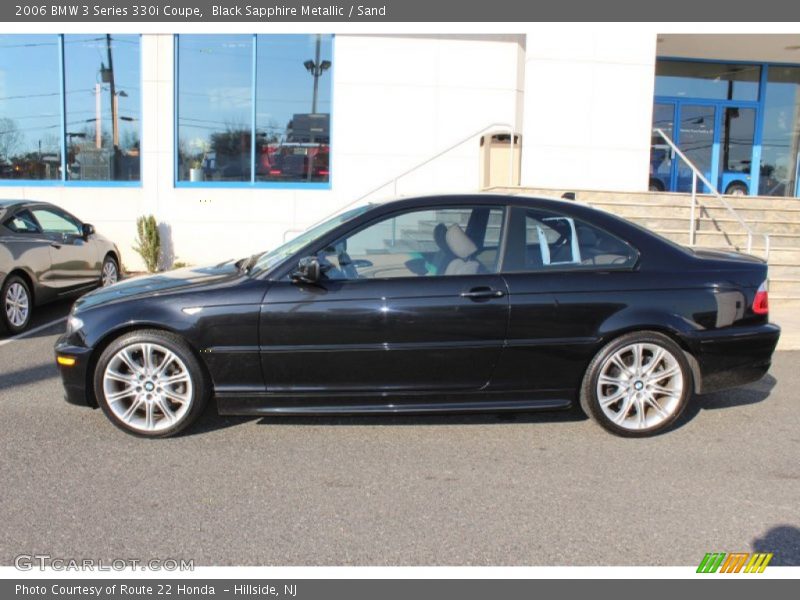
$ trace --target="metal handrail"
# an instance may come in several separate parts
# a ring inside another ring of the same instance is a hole
[[[397,197],[397,185],[399,180],[408,175],[429,164],[435,160],[475,138],[491,131],[508,131],[509,135],[509,185],[514,186],[514,141],[515,135],[513,126],[507,123],[493,123],[476,131],[443,149],[432,156],[390,179],[381,185],[360,196],[354,200],[337,209],[309,227],[309,229],[341,213],[349,208],[362,202],[374,194],[390,185],[393,185],[393,195]],[[286,241],[288,234],[306,231],[302,229],[289,229],[284,232],[283,240]]]
[[[768,259],[770,251],[770,239],[768,234],[754,231],[725,199],[723,195],[717,189],[680,149],[670,137],[659,127],[652,130],[659,135],[670,147],[675,154],[690,168],[693,174],[692,181],[691,204],[691,212],[689,228],[689,245],[694,246],[696,242],[696,227],[697,193],[697,180],[699,179],[711,192],[744,229],[747,234],[747,252],[752,254],[753,239],[755,235],[761,235],[764,239],[765,258]]]

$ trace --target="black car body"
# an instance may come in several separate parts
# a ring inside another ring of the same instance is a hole
[[[146,393],[135,378],[147,381],[146,356],[131,362],[121,349],[130,337],[141,348],[163,340],[164,371],[169,354],[183,355],[193,388],[180,387],[185,396],[213,396],[222,414],[301,414],[542,409],[566,408],[580,399],[584,409],[616,434],[641,435],[661,430],[674,421],[693,392],[704,393],[757,380],[767,372],[780,333],[766,315],[767,265],[759,259],[737,253],[687,250],[613,215],[571,202],[493,195],[465,195],[407,199],[351,211],[271,253],[243,261],[131,280],[84,296],[76,303],[69,327],[56,346],[68,402],[107,407],[103,397],[125,393],[128,383],[113,387],[100,372],[115,373],[108,362],[115,351],[124,381],[133,380],[132,394]],[[604,422],[599,406],[617,396],[629,404],[612,404],[607,421],[626,410],[618,423]],[[122,428],[145,436],[145,431],[112,418]],[[127,405],[116,417],[128,417],[140,409]],[[182,427],[163,424],[159,434],[173,433]]]
[[[115,282],[119,277],[120,254],[118,248],[110,241],[96,233],[92,225],[84,223],[59,207],[43,202],[16,200],[0,200],[0,287],[3,304],[2,319],[12,332],[22,331],[28,325],[33,307],[55,300],[76,295],[101,285]],[[17,313],[9,312],[12,297],[23,291],[27,293],[27,311],[24,319]]]

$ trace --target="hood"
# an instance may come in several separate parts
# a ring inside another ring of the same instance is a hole
[[[206,287],[224,281],[242,276],[234,260],[212,266],[187,268],[150,275],[140,276],[124,280],[113,285],[96,289],[80,298],[75,304],[74,311],[78,312],[97,305],[144,296],[160,295],[174,292]]]

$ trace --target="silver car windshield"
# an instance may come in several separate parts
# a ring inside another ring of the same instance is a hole
[[[363,205],[340,214],[308,230],[278,247],[260,256],[252,268],[250,272],[261,272],[271,269],[295,253],[303,247],[342,224],[366,212],[372,206]]]

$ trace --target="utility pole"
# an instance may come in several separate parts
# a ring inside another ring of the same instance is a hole
[[[111,177],[115,180],[118,170],[119,140],[118,104],[117,102],[114,75],[114,71],[112,53],[112,45],[111,34],[106,34],[107,57],[108,65],[108,80],[110,91],[113,146],[112,167]]]

